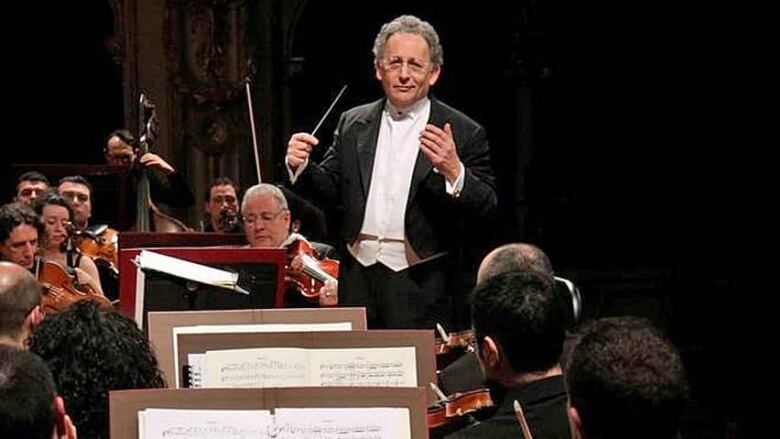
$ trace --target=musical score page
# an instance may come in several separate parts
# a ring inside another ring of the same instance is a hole
[[[269,438],[268,432],[273,429],[273,418],[270,411],[264,410],[197,410],[175,409],[149,409],[138,412],[139,422],[139,439],[264,439]]]
[[[391,347],[384,348],[305,349],[297,348],[265,348],[210,351],[206,353],[206,374],[202,386],[215,388],[246,387],[354,386],[389,387],[416,387],[417,381],[415,347]]]

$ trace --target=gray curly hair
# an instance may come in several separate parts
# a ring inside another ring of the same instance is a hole
[[[437,32],[431,24],[416,17],[411,15],[402,15],[387,23],[382,26],[375,40],[373,50],[375,58],[374,62],[378,64],[383,57],[385,46],[388,40],[393,34],[400,33],[414,34],[419,35],[425,39],[428,45],[430,52],[430,60],[434,65],[443,66],[443,50]]]

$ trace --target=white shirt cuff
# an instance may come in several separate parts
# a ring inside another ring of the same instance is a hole
[[[465,168],[462,162],[459,163],[460,167],[459,174],[454,183],[452,185],[445,177],[445,185],[446,191],[450,196],[458,197],[463,189],[465,177]]]
[[[309,162],[308,158],[304,163],[299,166],[295,172],[293,172],[289,164],[285,158],[285,164],[291,184],[294,184],[305,169]]]

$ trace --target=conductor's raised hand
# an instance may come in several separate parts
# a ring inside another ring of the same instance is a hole
[[[454,183],[459,176],[460,170],[460,162],[450,123],[449,122],[444,125],[443,129],[431,124],[426,125],[425,129],[420,133],[421,150],[431,162],[434,168],[446,178],[450,183]]]
[[[308,160],[312,150],[319,142],[317,138],[307,133],[297,133],[292,135],[288,143],[288,146],[286,160],[287,165],[294,171]]]

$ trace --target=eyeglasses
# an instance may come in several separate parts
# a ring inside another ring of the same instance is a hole
[[[424,74],[427,70],[428,64],[422,62],[412,58],[405,61],[401,57],[393,56],[383,60],[383,65],[386,70],[395,72],[400,71],[405,64],[409,72],[415,75],[419,75]]]
[[[275,213],[266,212],[259,215],[250,214],[242,217],[244,223],[248,225],[252,225],[257,222],[261,221],[265,223],[268,223],[274,220],[282,213],[288,210],[286,209],[281,209]]]

